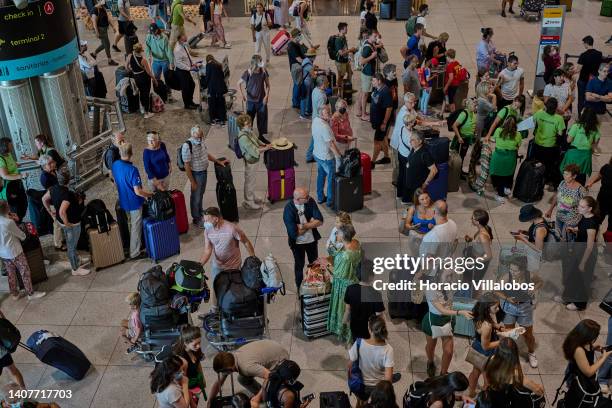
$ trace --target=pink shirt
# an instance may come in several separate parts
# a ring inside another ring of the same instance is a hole
[[[140,310],[136,309],[131,311],[130,316],[128,322],[128,335],[132,340],[136,335],[137,328],[141,334],[143,327],[140,317],[139,311]]]
[[[336,141],[340,143],[348,143],[347,137],[352,137],[353,133],[349,119],[348,113],[344,114],[345,115],[335,114],[333,115],[331,121],[331,127],[333,132],[335,136]]]
[[[241,265],[241,256],[239,244],[244,233],[238,226],[228,221],[223,220],[219,228],[211,228],[205,230],[205,235],[212,245],[213,249],[214,262],[218,266],[220,270],[235,269],[240,269]]]

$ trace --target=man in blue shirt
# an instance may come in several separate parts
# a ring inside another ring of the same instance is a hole
[[[129,143],[124,143],[119,146],[120,160],[115,161],[112,166],[112,172],[118,192],[120,208],[128,214],[130,221],[130,259],[138,259],[142,257],[141,250],[142,216],[142,207],[145,199],[151,197],[151,193],[144,190],[138,168],[131,163],[132,153],[132,145]]]
[[[598,72],[598,76],[591,79],[586,86],[585,97],[586,100],[585,107],[590,107],[598,114],[604,114],[606,111],[606,104],[612,103],[612,80],[608,79],[608,76],[610,68],[608,63],[601,63]]]
[[[407,45],[407,52],[406,57],[412,55],[416,55],[421,62],[422,54],[419,45],[423,32],[424,26],[418,22],[415,26],[415,31],[413,35],[409,39]]]

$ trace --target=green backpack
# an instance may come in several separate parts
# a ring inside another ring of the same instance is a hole
[[[415,34],[415,28],[418,17],[419,16],[411,16],[408,20],[405,25],[405,30],[407,35],[410,37]]]

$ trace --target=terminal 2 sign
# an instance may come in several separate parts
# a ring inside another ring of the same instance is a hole
[[[59,69],[73,62],[78,56],[77,34],[70,0],[30,0],[26,5],[24,0],[0,0],[0,81],[16,80],[36,76]],[[24,8],[17,8],[14,2],[21,3]]]

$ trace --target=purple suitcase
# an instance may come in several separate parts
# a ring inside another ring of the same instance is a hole
[[[267,170],[268,178],[268,197],[271,203],[282,200],[287,199],[292,197],[295,187],[295,171],[293,167],[282,170]]]
[[[177,254],[180,252],[180,245],[178,228],[175,217],[166,220],[158,221],[149,218],[143,219],[144,238],[148,256],[155,262],[161,259],[164,259]]]

